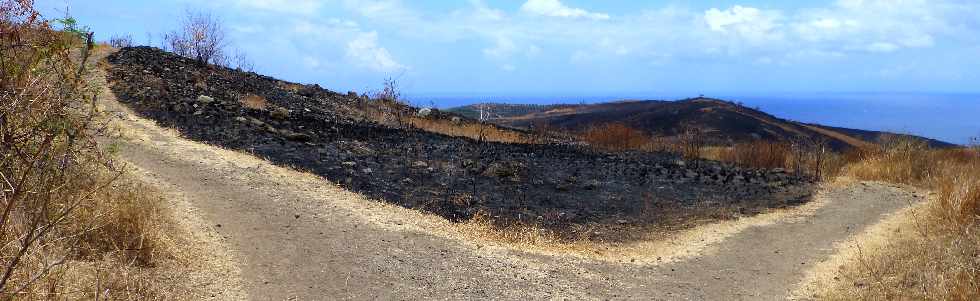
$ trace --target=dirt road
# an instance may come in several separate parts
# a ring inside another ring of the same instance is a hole
[[[117,116],[125,138],[121,144],[121,157],[174,197],[185,199],[223,240],[238,260],[244,294],[253,300],[331,300],[335,299],[430,300],[488,299],[739,300],[784,300],[810,266],[827,259],[834,251],[834,244],[919,199],[914,194],[885,185],[860,183],[825,187],[818,200],[799,209],[729,223],[738,224],[693,236],[685,242],[704,244],[688,255],[659,263],[647,256],[634,262],[618,262],[571,256],[554,256],[525,252],[490,243],[473,242],[453,233],[453,225],[435,217],[369,200],[312,175],[273,165],[251,156],[181,139],[172,131],[136,117],[107,94],[103,96],[105,109]]]

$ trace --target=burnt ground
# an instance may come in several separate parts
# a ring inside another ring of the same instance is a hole
[[[125,48],[109,57],[109,84],[119,100],[143,116],[173,128],[189,139],[247,152],[277,164],[309,171],[371,198],[430,212],[458,222],[483,213],[503,222],[528,221],[556,230],[569,229],[566,225],[591,223],[637,225],[661,222],[673,209],[710,208],[748,214],[807,202],[814,190],[810,180],[779,170],[761,170],[740,168],[712,161],[686,160],[664,153],[602,153],[572,145],[540,145],[492,143],[382,125],[358,116],[374,101],[352,94],[340,94],[312,85],[299,85],[256,74],[212,66],[205,66],[151,47]],[[248,96],[259,96],[268,103],[262,108],[242,104]]]

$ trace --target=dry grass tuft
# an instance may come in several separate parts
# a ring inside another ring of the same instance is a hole
[[[673,137],[659,137],[651,136],[644,132],[630,127],[621,123],[608,123],[590,127],[585,132],[578,135],[578,139],[599,150],[612,152],[629,151],[662,152],[674,153],[689,159],[702,158],[707,148],[703,135],[699,130],[691,129]]]
[[[816,293],[818,298],[829,300],[980,300],[980,206],[980,156],[972,150],[930,150],[920,143],[905,140],[888,143],[880,152],[846,168],[846,175],[864,180],[874,180],[913,185],[931,189],[936,193],[921,209],[903,222],[908,230],[892,233],[885,242],[867,249],[860,249],[860,254],[841,267],[833,281],[821,284]]]
[[[504,128],[485,122],[477,122],[462,119],[454,120],[429,116],[424,117],[415,115],[413,108],[397,100],[379,98],[379,99],[362,100],[358,112],[362,118],[381,124],[401,128],[410,127],[434,133],[456,137],[464,137],[476,140],[505,143],[532,143],[532,135],[514,130]],[[398,94],[389,90],[388,94]]]
[[[239,102],[246,108],[255,110],[264,111],[268,109],[269,104],[267,100],[263,97],[256,95],[252,94],[248,94],[240,99]]]
[[[462,227],[470,228],[471,233],[479,233],[485,238],[491,241],[503,242],[511,245],[523,247],[548,245],[553,246],[561,245],[570,246],[576,243],[561,238],[553,232],[533,225],[521,223],[513,223],[502,226],[492,217],[484,213],[478,213],[471,219],[466,222]]]
[[[632,128],[622,123],[609,123],[600,125],[593,126],[588,129],[580,136],[581,140],[596,148],[609,151],[617,151],[638,150],[649,147],[654,143],[646,133]]]
[[[785,168],[789,166],[788,162],[791,161],[793,149],[791,145],[786,143],[763,141],[755,141],[753,142],[736,144],[733,147],[725,148],[718,154],[720,161],[736,163],[737,164],[757,168]]]
[[[90,54],[95,48],[91,34],[81,29],[70,19],[59,21],[65,29],[55,30],[34,10],[32,1],[0,0],[0,48],[4,49],[0,57],[0,216],[0,299],[36,300],[65,299],[134,299],[147,300],[180,298],[156,279],[159,270],[152,268],[170,253],[170,244],[163,229],[160,201],[135,181],[128,178],[112,158],[112,148],[101,145],[96,138],[106,130],[95,104],[101,87],[95,87],[87,80]]]
[[[406,117],[404,123],[416,128],[449,136],[460,137],[465,137],[476,140],[506,143],[523,143],[528,141],[527,134],[512,130],[501,128],[491,124],[468,122],[454,122],[450,120],[415,117]]]
[[[937,171],[935,169],[942,158],[938,157],[942,152],[930,150],[924,142],[907,139],[886,143],[878,151],[869,151],[862,154],[863,160],[848,166],[845,171],[846,175],[860,180],[881,181],[904,184],[919,184]]]
[[[181,297],[180,290],[175,290],[171,282],[164,281],[170,271],[158,267],[163,263],[169,263],[176,248],[168,228],[165,214],[161,206],[162,200],[157,193],[140,182],[127,177],[114,179],[112,186],[98,192],[65,222],[62,229],[54,237],[77,236],[75,240],[63,239],[45,245],[46,252],[39,250],[20,267],[21,274],[15,274],[15,281],[23,279],[50,265],[48,257],[64,256],[65,260],[58,268],[50,270],[50,274],[18,293],[18,300],[28,300],[69,299],[73,300],[97,298],[127,300],[162,300]]]

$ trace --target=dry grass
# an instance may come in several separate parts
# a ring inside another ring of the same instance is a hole
[[[505,143],[533,143],[532,135],[486,123],[475,122],[461,119],[457,121],[441,118],[416,116],[412,108],[398,101],[383,99],[363,100],[356,113],[360,114],[362,118],[381,124],[401,128],[410,127],[434,133],[456,137],[464,137],[476,140]]]
[[[763,141],[756,141],[752,142],[736,144],[735,146],[723,149],[718,155],[720,161],[736,163],[737,164],[757,168],[786,168],[792,165],[788,163],[792,160],[792,154],[793,150],[791,145],[786,143]]]
[[[524,143],[528,141],[527,134],[512,130],[501,128],[491,124],[486,124],[470,122],[454,122],[450,120],[415,117],[406,117],[404,123],[416,128],[449,136],[460,137],[465,137],[476,140],[506,143]]]
[[[830,151],[825,144],[804,140],[793,143],[762,141],[739,143],[725,147],[707,145],[701,132],[692,129],[674,137],[653,137],[620,123],[611,123],[592,127],[580,135],[579,139],[602,151],[639,151],[672,153],[690,159],[705,159],[730,163],[744,167],[766,169],[780,168],[790,170],[824,179],[832,179],[837,177],[845,165],[863,158],[864,150],[855,149],[846,154],[841,154]]]
[[[860,180],[874,180],[913,185],[933,190],[935,195],[917,211],[901,222],[906,230],[892,233],[882,242],[859,249],[859,254],[842,265],[833,279],[818,283],[817,298],[829,300],[980,300],[980,211],[980,153],[967,149],[945,150],[930,150],[920,143],[904,140],[890,143],[880,152],[845,168],[845,174]]]
[[[593,126],[577,136],[579,140],[598,150],[611,152],[630,151],[661,152],[673,153],[689,159],[702,158],[707,148],[703,135],[697,130],[689,130],[679,135],[671,137],[664,137],[652,136],[640,130],[635,129],[621,123],[608,123]]]
[[[854,148],[843,153],[834,152],[824,147],[809,145],[800,146],[788,143],[763,141],[745,142],[726,147],[707,147],[702,149],[700,157],[705,159],[731,163],[740,166],[754,168],[772,169],[779,168],[795,171],[816,177],[822,180],[831,181],[840,176],[845,166],[862,160],[867,157],[867,150]]]
[[[649,135],[641,131],[632,128],[622,123],[610,123],[592,126],[580,135],[581,140],[596,148],[609,151],[618,151],[637,150],[649,147],[653,142]]]
[[[127,176],[113,180],[113,185],[98,191],[66,220],[62,228],[52,236],[53,240],[42,246],[45,250],[31,251],[31,257],[26,259],[13,276],[14,283],[21,283],[49,266],[52,259],[62,257],[66,260],[56,268],[50,270],[50,274],[18,293],[16,299],[23,300],[39,300],[62,299],[72,300],[91,299],[145,300],[163,300],[181,297],[179,288],[175,288],[172,282],[163,281],[170,271],[158,269],[159,265],[170,260],[176,247],[166,225],[167,221],[161,205],[159,194]],[[78,190],[70,189],[65,193],[74,193]],[[103,174],[99,180],[108,181]],[[77,239],[67,239],[73,235]]]
[[[165,272],[154,267],[170,256],[172,245],[168,239],[159,198],[122,172],[111,156],[112,148],[101,145],[96,139],[105,129],[95,105],[100,87],[93,86],[86,80],[89,55],[95,47],[91,42],[91,35],[79,30],[72,21],[64,21],[66,31],[53,31],[34,9],[32,1],[0,0],[0,31],[5,32],[0,41],[2,51],[0,86],[0,206],[0,299],[36,300],[123,299],[151,300],[182,298],[157,278]]]
[[[238,101],[246,108],[256,110],[264,111],[268,109],[269,105],[268,101],[263,97],[257,95],[251,94],[247,94]]]
[[[876,152],[866,153],[864,159],[847,167],[845,173],[849,176],[860,180],[881,181],[904,184],[924,184],[923,181],[936,173],[938,165],[943,159],[941,151],[930,151],[925,143],[911,140],[905,140],[886,145]]]

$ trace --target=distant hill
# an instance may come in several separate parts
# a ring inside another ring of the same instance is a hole
[[[594,125],[617,122],[646,132],[651,135],[670,137],[680,135],[691,129],[699,129],[710,143],[720,145],[757,140],[788,141],[801,137],[816,139],[825,139],[833,149],[842,150],[878,142],[882,136],[892,133],[834,127],[796,122],[776,117],[762,111],[724,100],[708,98],[695,98],[675,101],[646,100],[642,101],[623,101],[595,104],[573,105],[536,105],[480,104],[450,109],[449,111],[473,118],[479,118],[481,109],[491,122],[510,127],[525,128],[535,125],[545,125],[573,132],[582,131]],[[926,141],[933,147],[950,147],[955,145],[946,142],[915,136],[908,136]]]

